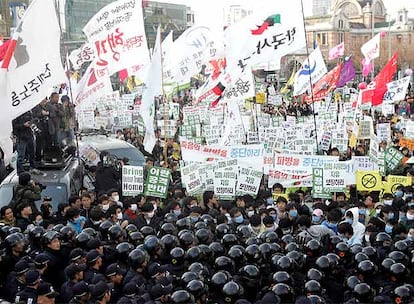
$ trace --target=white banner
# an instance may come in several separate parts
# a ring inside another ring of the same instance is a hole
[[[383,101],[391,101],[395,103],[396,102],[404,100],[406,95],[407,90],[410,83],[411,77],[412,76],[407,76],[403,78],[389,83],[387,83],[387,89],[388,89],[383,98]]]
[[[373,59],[378,58],[380,55],[380,33],[376,35],[373,38],[368,41],[361,47],[361,51],[365,58],[366,59],[370,61]]]
[[[297,96],[306,92],[307,90],[327,73],[327,69],[321,52],[319,47],[317,47],[302,64],[302,68],[297,71],[295,75],[294,88],[293,96]],[[312,84],[311,82],[310,78],[312,80]]]
[[[109,76],[118,71],[140,64],[144,65],[149,62],[149,55],[144,25],[142,10],[142,0],[119,0],[109,4],[103,8],[88,21],[83,30],[87,37],[89,42],[93,44],[96,58],[96,63],[100,74],[107,73]]]
[[[143,170],[143,166],[133,166],[124,165],[122,168],[122,196],[135,196],[139,194],[143,193],[144,187]]]

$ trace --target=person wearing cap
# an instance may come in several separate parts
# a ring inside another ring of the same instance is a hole
[[[69,304],[88,304],[91,297],[89,284],[84,281],[80,281],[74,285],[72,289],[73,295],[72,299],[69,302]]]
[[[32,179],[30,172],[22,172],[19,176],[18,184],[14,187],[13,192],[13,198],[14,204],[12,203],[11,207],[15,207],[20,204],[23,200],[28,201],[31,207],[33,212],[37,213],[38,211],[35,201],[41,200],[41,190],[40,186],[35,183]]]
[[[85,264],[86,262],[86,255],[82,248],[76,248],[72,249],[69,255],[69,258],[71,263],[80,264]]]
[[[139,292],[139,287],[133,282],[128,282],[124,287],[122,291],[122,297],[118,300],[117,304],[133,304],[140,303],[145,300],[138,296]],[[154,304],[150,301],[146,301],[146,303],[150,303]]]
[[[173,289],[173,285],[168,285],[156,284],[150,289],[150,293],[151,297],[156,304],[165,303],[169,303]]]
[[[50,259],[48,255],[44,253],[41,253],[37,255],[34,260],[35,268],[39,271],[42,276],[47,269]]]
[[[312,224],[315,225],[320,225],[325,219],[323,212],[321,209],[314,209],[312,213]]]
[[[149,226],[153,228],[153,229],[157,231],[161,220],[160,218],[156,216],[154,208],[154,204],[147,202],[141,207],[142,214],[138,215],[134,222],[138,229],[140,229],[144,226]]]
[[[32,304],[37,303],[38,292],[37,291],[39,285],[40,279],[40,275],[39,271],[35,270],[28,270],[25,275],[25,279],[26,287],[21,291],[17,293],[15,298],[14,303],[23,303]]]
[[[111,292],[109,287],[106,282],[107,281],[99,281],[98,283],[91,287],[91,294],[93,301],[92,303],[97,304],[105,304],[110,303],[111,296]]]
[[[7,276],[4,288],[5,295],[4,296],[5,300],[12,302],[15,298],[16,294],[21,291],[25,288],[25,276],[26,272],[30,269],[29,263],[28,263],[27,259],[22,259],[18,262],[17,262],[14,268],[14,271],[10,272]]]
[[[94,277],[98,277],[105,281],[105,277],[104,276],[101,272],[102,264],[102,258],[99,253],[96,249],[93,249],[88,252],[86,256],[86,260],[87,268],[84,273],[84,278],[85,282],[91,284]]]
[[[55,291],[52,285],[46,282],[41,281],[39,284],[37,291],[38,295],[37,302],[39,304],[53,304],[55,303],[55,299],[58,294]]]
[[[67,278],[67,280],[61,287],[59,300],[62,302],[69,302],[69,301],[73,296],[73,286],[77,283],[83,280],[84,274],[85,269],[86,271],[86,265],[84,264],[80,264],[70,263],[65,269],[65,274]]]
[[[113,287],[111,291],[111,303],[114,303],[118,301],[122,295],[123,283],[124,277],[126,273],[126,271],[120,267],[117,263],[114,263],[109,265],[106,269],[105,273],[106,277],[107,278],[109,283],[113,284]]]

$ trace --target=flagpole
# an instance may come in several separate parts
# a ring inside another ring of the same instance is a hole
[[[311,93],[312,105],[312,112],[314,125],[315,131],[315,140],[317,152],[315,153],[319,154],[319,146],[317,132],[317,127],[315,111],[314,102],[313,89],[312,82],[312,78],[311,73],[309,73],[310,89]],[[304,9],[303,0],[301,0],[302,16],[304,26],[305,36],[306,46],[306,50],[307,58],[309,58],[309,52],[307,38],[307,32],[305,24],[305,20]]]

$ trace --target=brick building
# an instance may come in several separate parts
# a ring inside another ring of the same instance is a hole
[[[396,16],[390,16],[387,12],[384,4],[382,0],[338,0],[332,1],[332,5],[329,9],[327,14],[322,16],[313,16],[306,18],[305,24],[307,31],[308,46],[311,50],[315,42],[319,45],[329,67],[333,67],[337,62],[327,61],[329,49],[342,42],[345,44],[345,55],[352,55],[355,66],[357,70],[361,69],[361,61],[363,56],[360,50],[362,45],[374,35],[381,32],[385,32],[385,36],[381,40],[381,46],[380,57],[376,59],[374,63],[375,71],[378,72],[384,65],[395,51],[399,51],[399,69],[404,70],[409,67],[414,68],[414,53],[412,50],[414,46],[414,20],[408,18],[408,11],[404,9],[399,10]],[[295,60],[300,62],[306,57],[305,52],[300,52],[295,55]],[[287,62],[293,60],[291,55]]]

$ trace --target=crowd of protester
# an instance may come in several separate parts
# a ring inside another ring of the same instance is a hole
[[[162,140],[157,130],[157,145],[147,156],[144,175],[152,165],[169,167],[174,170],[166,199],[139,195],[135,197],[122,197],[119,168],[105,166],[103,152],[98,167],[90,167],[83,179],[83,187],[78,196],[73,196],[54,211],[52,197],[41,197],[41,190],[35,182],[36,176],[20,171],[18,184],[11,204],[0,209],[0,298],[11,303],[206,303],[258,303],[412,303],[414,296],[413,274],[414,266],[414,186],[399,186],[394,193],[360,192],[351,186],[346,193],[336,193],[328,200],[312,197],[311,188],[287,189],[277,183],[268,190],[266,178],[262,182],[257,197],[246,195],[230,200],[218,200],[213,191],[205,191],[200,197],[188,196],[182,186],[178,166],[180,151],[178,143],[172,139]],[[398,140],[405,132],[400,123],[408,111],[406,107],[399,120],[393,120],[393,144],[409,158],[412,151],[398,147]],[[143,151],[142,140],[133,128],[116,131],[118,138],[127,140]],[[368,144],[361,141],[357,147],[340,157],[347,160],[353,155],[366,155]],[[406,161],[398,170],[400,175],[414,176],[414,171]],[[58,141],[72,136],[61,124]],[[391,117],[377,116],[376,121],[391,121]],[[328,153],[334,155],[340,152],[333,147]],[[34,203],[41,199],[40,208]],[[53,112],[42,109],[40,113]]]

